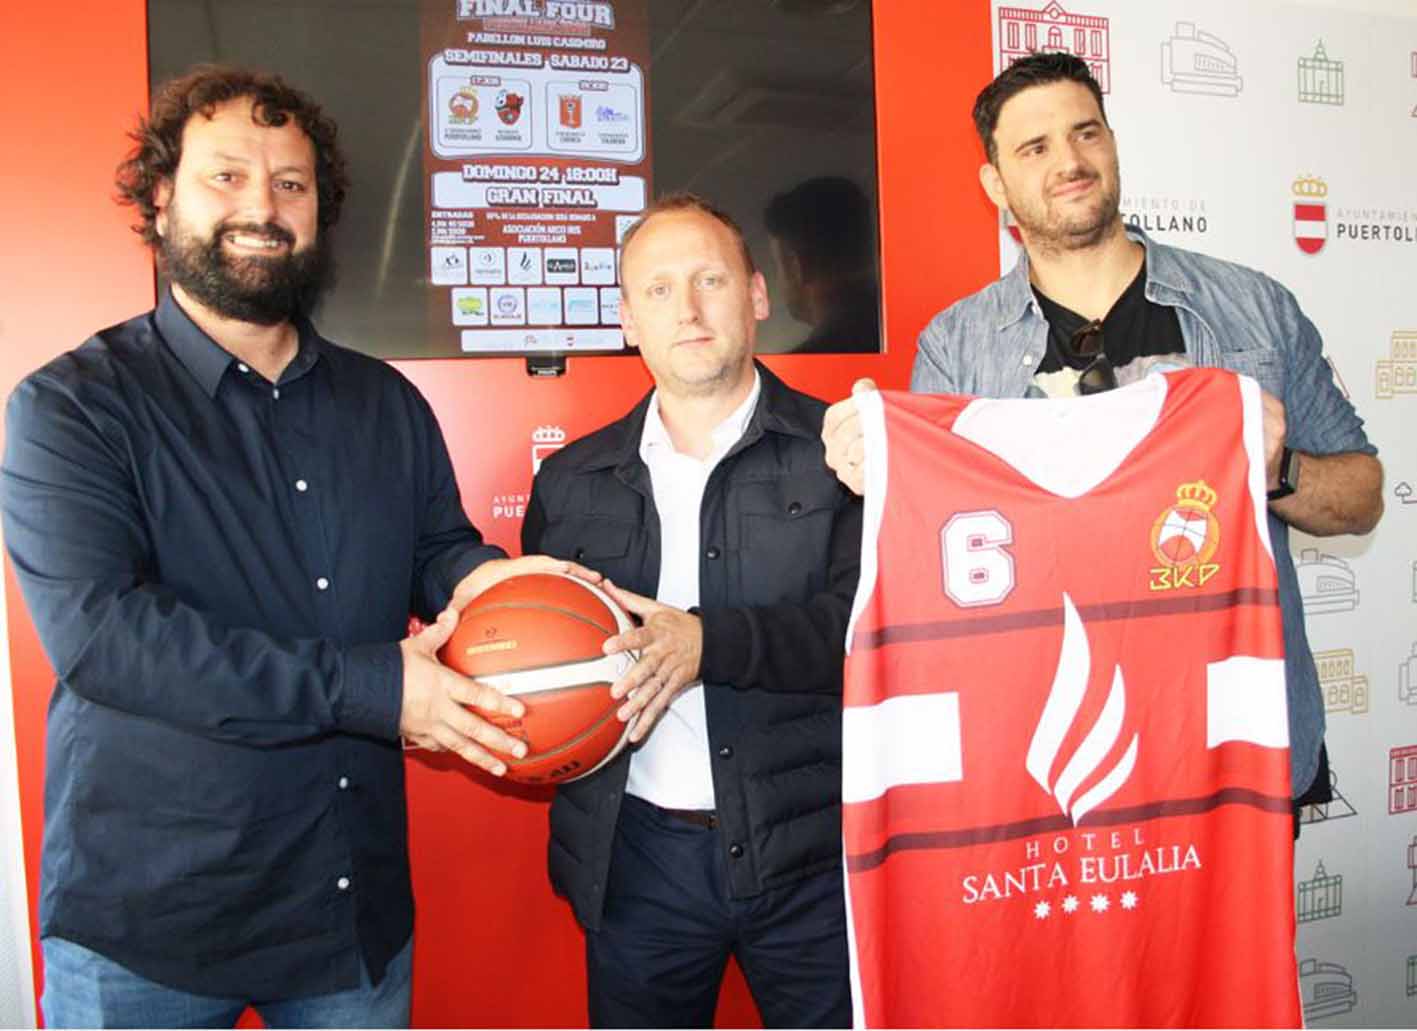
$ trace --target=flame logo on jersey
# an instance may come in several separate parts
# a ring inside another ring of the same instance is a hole
[[[1203,586],[1219,569],[1219,565],[1211,562],[1220,542],[1220,525],[1212,510],[1218,498],[1217,493],[1201,479],[1177,487],[1176,503],[1168,507],[1158,517],[1151,528],[1150,545],[1159,565],[1150,569],[1150,590],[1157,591]]]
[[[1139,735],[1134,733],[1123,755],[1083,793],[1077,794],[1079,787],[1096,774],[1121,737],[1125,712],[1125,687],[1120,666],[1114,668],[1111,686],[1102,710],[1054,781],[1049,778],[1067,734],[1073,728],[1086,695],[1091,671],[1091,655],[1086,631],[1069,595],[1063,593],[1064,631],[1058,664],[1053,683],[1028,750],[1024,766],[1034,780],[1055,799],[1061,811],[1077,826],[1084,816],[1116,793],[1128,779],[1137,759]]]

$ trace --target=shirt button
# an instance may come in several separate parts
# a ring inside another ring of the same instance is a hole
[[[709,546],[705,553],[707,558],[711,560],[717,560],[720,556],[720,550],[715,546]]]
[[[338,780],[337,785],[340,790],[347,790],[349,786],[349,778],[342,776]]]
[[[1026,367],[1033,364],[1033,355],[1025,353],[1021,359],[1021,365]]]
[[[744,849],[742,845],[738,843],[732,843],[729,848],[729,853],[732,858],[737,859],[741,858],[744,853]]]
[[[243,373],[249,373],[250,369],[248,365],[244,363],[238,363],[238,369]]]
[[[322,591],[326,590],[329,586],[330,581],[324,577],[317,578],[316,585],[318,590]]]
[[[342,875],[337,881],[337,887],[339,891],[348,891],[351,885],[351,879]]]
[[[273,388],[273,399],[279,399],[280,395],[279,388]]]
[[[302,479],[300,479],[295,482],[295,489],[299,492],[306,492],[308,489],[308,482]]]
[[[719,758],[728,759],[732,758],[734,751],[732,747],[724,744],[718,751]]]

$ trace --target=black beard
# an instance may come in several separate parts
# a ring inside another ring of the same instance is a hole
[[[227,319],[267,326],[280,324],[299,314],[310,314],[322,293],[333,281],[334,263],[329,231],[321,232],[313,245],[278,256],[233,257],[223,250],[221,241],[225,234],[237,231],[263,237],[272,237],[288,244],[294,241],[289,231],[275,224],[223,224],[206,241],[182,230],[178,218],[169,220],[174,230],[162,238],[159,253],[163,270],[171,281],[204,306]]]

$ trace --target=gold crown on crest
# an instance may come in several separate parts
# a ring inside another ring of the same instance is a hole
[[[1327,196],[1328,190],[1327,184],[1323,179],[1313,176],[1298,176],[1292,183],[1292,191],[1295,196],[1323,198]]]
[[[552,426],[548,425],[535,428],[532,434],[532,441],[539,444],[554,443],[562,443],[566,440],[567,434],[565,430],[558,426]]]
[[[1218,494],[1201,479],[1193,482],[1183,484],[1177,489],[1176,494],[1178,502],[1207,511],[1211,509],[1218,499]]]

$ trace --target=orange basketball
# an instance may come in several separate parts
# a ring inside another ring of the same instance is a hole
[[[604,641],[634,625],[620,607],[600,588],[569,575],[547,573],[516,576],[488,588],[462,611],[459,624],[438,655],[445,665],[522,701],[527,711],[520,719],[479,713],[528,744],[528,752],[522,760],[504,755],[508,779],[528,784],[557,784],[583,777],[605,764],[624,747],[634,721],[623,723],[614,715],[620,704],[610,696],[610,685],[636,661],[632,652],[608,656],[601,653]]]

